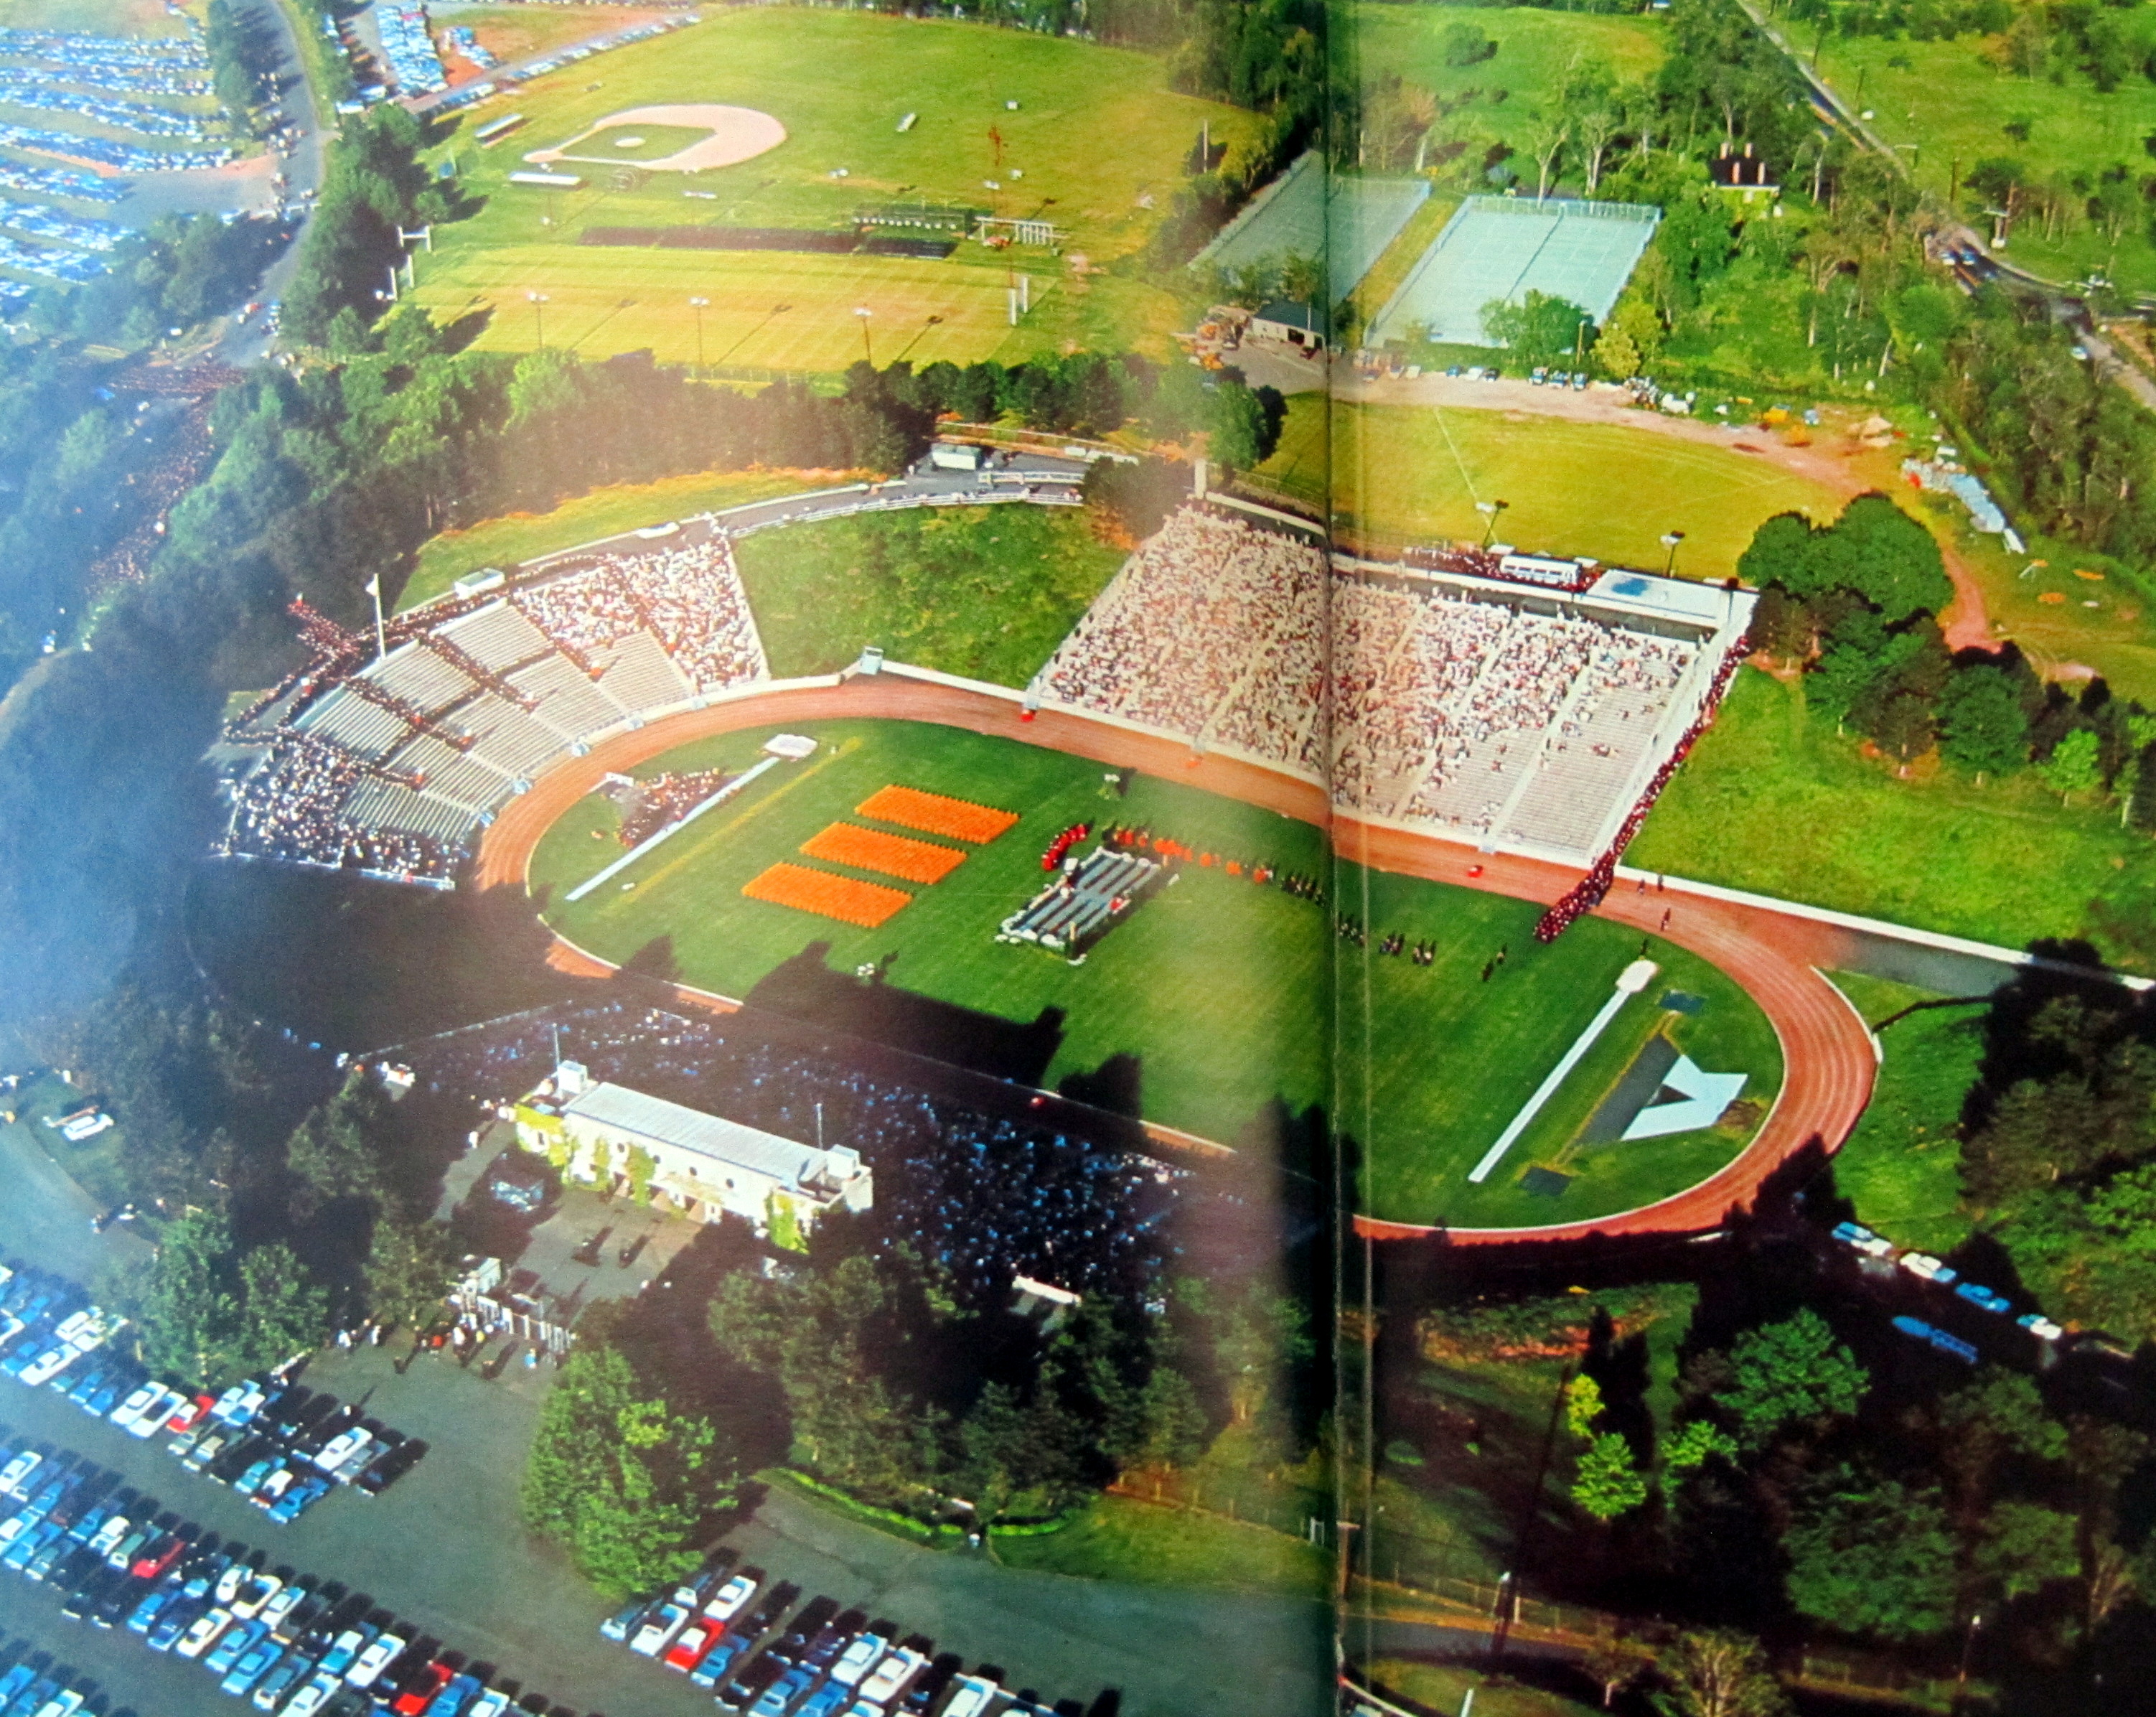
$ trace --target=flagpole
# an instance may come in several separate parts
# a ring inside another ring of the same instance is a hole
[[[369,582],[366,588],[373,602],[377,643],[377,662],[386,656],[386,630],[382,607],[380,579],[378,573]]]

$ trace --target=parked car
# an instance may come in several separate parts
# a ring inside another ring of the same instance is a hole
[[[670,1601],[651,1613],[641,1624],[629,1642],[631,1652],[647,1657],[657,1657],[689,1622],[690,1613],[683,1605]]]
[[[361,1652],[344,1676],[346,1685],[363,1690],[373,1687],[384,1672],[406,1648],[408,1642],[393,1632],[383,1632]]]
[[[755,1595],[759,1582],[746,1572],[734,1576],[725,1582],[702,1607],[701,1614],[704,1618],[721,1622],[729,1622],[749,1603]]]

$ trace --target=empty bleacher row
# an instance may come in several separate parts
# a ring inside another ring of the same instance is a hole
[[[376,875],[445,886],[497,809],[555,761],[661,712],[686,707],[726,687],[767,677],[767,666],[726,541],[718,535],[704,542],[654,553],[586,558],[470,612],[454,608],[436,625],[403,623],[403,636],[378,660],[304,697],[276,697],[228,738],[253,753],[251,765],[232,785],[233,810],[221,853],[364,871]]]

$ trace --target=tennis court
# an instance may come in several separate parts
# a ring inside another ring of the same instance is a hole
[[[1209,264],[1232,270],[1295,255],[1326,256],[1330,299],[1336,304],[1348,296],[1430,193],[1429,181],[1357,178],[1328,175],[1317,152],[1308,152],[1260,193],[1193,260],[1193,268]]]
[[[1661,211],[1650,206],[1609,203],[1476,197],[1465,202],[1376,318],[1369,338],[1373,346],[1408,339],[1411,325],[1422,324],[1434,342],[1492,345],[1482,326],[1481,311],[1491,301],[1518,301],[1536,290],[1579,305],[1597,323],[1605,320],[1656,228]]]

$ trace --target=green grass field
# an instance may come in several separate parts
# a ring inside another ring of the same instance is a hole
[[[1482,143],[1507,135],[1517,146],[1535,104],[1553,97],[1574,60],[1582,57],[1607,65],[1622,85],[1650,82],[1666,56],[1666,29],[1659,19],[1518,8],[1458,5],[1412,7],[1363,4],[1353,7],[1344,30],[1337,26],[1336,47],[1359,62],[1364,76],[1388,71],[1452,103],[1474,94],[1468,105],[1439,122],[1437,137]],[[1492,57],[1465,68],[1445,64],[1444,39],[1452,26],[1463,23],[1479,26],[1498,48]]]
[[[1481,1717],[1597,1717],[1600,1708],[1505,1678],[1492,1678],[1486,1670],[1459,1664],[1380,1657],[1361,1667],[1373,1686],[1396,1697],[1404,1696],[1435,1712],[1458,1712],[1471,1691],[1474,1711]]]
[[[1192,1588],[1220,1588],[1322,1597],[1329,1569],[1328,1555],[1301,1540],[1258,1526],[1118,1496],[1103,1495],[1069,1525],[1050,1534],[994,1536],[995,1559],[1007,1565],[1055,1572],[1078,1577]]]
[[[1981,788],[1946,772],[1929,779],[1899,779],[1807,712],[1801,690],[1749,667],[1741,671],[1715,725],[1670,784],[1627,857],[1640,866],[2020,948],[2035,939],[2089,934],[2088,903],[2156,869],[2156,850],[2146,837],[2120,827],[2116,812],[2066,807],[2030,774]]]
[[[645,484],[611,486],[570,501],[543,514],[514,514],[437,536],[422,546],[411,576],[397,598],[399,610],[445,594],[455,579],[482,567],[507,566],[634,528],[711,510],[721,509],[844,481],[845,474],[759,470],[690,474]]]
[[[1660,570],[1667,555],[1658,539],[1673,528],[1686,532],[1678,572],[1702,578],[1727,576],[1761,521],[1794,508],[1826,520],[1840,511],[1836,496],[1752,455],[1642,430],[1486,410],[1348,404],[1332,409],[1331,476],[1335,516],[1378,538],[1481,538],[1486,525],[1476,500],[1506,499],[1500,534],[1519,547]],[[1292,493],[1322,503],[1327,480],[1322,439],[1312,419],[1327,409],[1321,396],[1295,397],[1279,449],[1257,474]]]
[[[1365,1212],[1395,1221],[1478,1227],[1530,1226],[1602,1216],[1652,1201],[1706,1179],[1742,1150],[1780,1085],[1780,1050],[1768,1021],[1738,986],[1711,965],[1656,938],[1645,950],[1661,969],[1647,990],[1625,1006],[1483,1185],[1470,1185],[1466,1176],[1608,999],[1619,973],[1643,951],[1639,935],[1600,919],[1582,919],[1554,944],[1537,944],[1531,933],[1542,910],[1532,903],[1342,866],[1335,881],[1341,900],[1370,928],[1372,946],[1387,929],[1440,944],[1432,968],[1343,947],[1337,972],[1338,1123],[1362,1147]],[[1758,1106],[1745,1123],[1647,1141],[1583,1145],[1577,1136],[1650,1037],[1661,1031],[1707,1072],[1748,1073],[1743,1097]],[[1532,1195],[1519,1181],[1535,1167],[1571,1178],[1558,1196]],[[1659,1005],[1673,990],[1705,1000],[1691,1015]],[[1502,947],[1507,958],[1486,981],[1481,969]]]
[[[594,795],[568,813],[540,843],[531,871],[549,922],[579,946],[620,964],[660,943],[685,981],[737,997],[814,943],[834,972],[891,957],[890,982],[903,990],[1020,1023],[1063,1009],[1060,1040],[1042,1078],[1049,1085],[1135,1056],[1145,1117],[1232,1141],[1269,1103],[1330,1108],[1336,1094],[1327,1004],[1336,952],[1351,973],[1364,965],[1331,937],[1325,907],[1196,866],[1097,946],[1082,968],[993,940],[996,925],[1040,887],[1040,854],[1056,830],[1081,820],[1140,822],[1201,848],[1312,875],[1323,869],[1322,835],[1304,824],[1146,776],[1120,804],[1103,801],[1096,764],[951,728],[874,722],[818,724],[819,758],[770,776],[623,874],[625,878],[572,905],[560,897],[619,854],[613,806]],[[1371,1209],[1402,1220],[1499,1226],[1565,1220],[1631,1206],[1695,1183],[1742,1148],[1743,1128],[1579,1153],[1571,1138],[1658,1025],[1711,1070],[1752,1073],[1748,1095],[1772,1096],[1779,1061],[1765,1021],[1727,979],[1657,943],[1665,981],[1620,1019],[1488,1186],[1469,1192],[1463,1176],[1599,1003],[1639,940],[1592,922],[1546,950],[1532,944],[1532,906],[1413,880],[1349,873],[1374,937],[1395,928],[1440,944],[1434,967],[1376,957],[1340,1003],[1344,1062],[1372,1058],[1373,1124],[1361,1080],[1342,1082],[1343,1123],[1363,1142]],[[742,897],[742,887],[886,784],[896,782],[1019,811],[1022,822],[874,930]],[[640,772],[741,767],[768,736],[752,731],[682,748]],[[1537,1163],[1578,1177],[1561,1199],[1529,1198],[1513,1182]],[[1673,986],[1707,999],[1699,1015],[1665,1017],[1652,1002]],[[1504,973],[1486,988],[1475,974],[1502,940],[1512,950]]]
[[[1966,34],[1951,41],[1895,40],[1876,37],[1830,37],[1819,59],[1820,71],[1852,107],[1870,111],[1870,129],[1912,162],[1917,183],[1943,199],[1953,180],[1989,157],[2018,161],[2034,181],[2079,172],[2092,177],[2117,163],[2141,173],[2148,164],[2142,141],[2156,126],[2156,85],[2134,71],[2113,92],[2099,93],[2084,74],[2071,71],[2059,83],[2002,70],[1983,57],[1986,39]],[[2017,265],[2058,280],[2101,271],[2128,293],[2156,289],[2156,251],[2145,220],[2129,221],[2117,249],[2100,227],[2079,216],[2047,239],[2041,218],[2025,218],[2013,228],[2005,256]],[[2156,33],[2144,8],[2121,14],[2143,56],[2156,48]],[[1983,199],[1963,189],[1964,208],[1978,212]],[[2026,139],[2008,133],[2008,126],[2027,128]],[[1810,49],[1810,29],[1799,27]]]
[[[752,535],[742,540],[736,554],[775,676],[836,672],[872,642],[910,664],[1011,686],[1026,685],[1120,566],[1124,554],[1096,541],[1079,510],[1002,506],[863,516]]]
[[[422,260],[418,299],[439,317],[494,306],[481,347],[524,350],[540,337],[526,294],[547,296],[547,339],[595,356],[648,347],[669,361],[694,360],[697,337],[689,296],[707,296],[703,344],[708,362],[826,373],[844,368],[863,348],[856,306],[870,308],[877,362],[1014,358],[1070,342],[1161,347],[1178,316],[1173,297],[1129,279],[1075,279],[1068,257],[1025,249],[1010,254],[1033,278],[1033,311],[1014,329],[1006,321],[1004,258],[971,244],[945,261],[769,253],[591,249],[579,242],[588,225],[778,224],[830,230],[862,206],[917,198],[1050,218],[1070,234],[1065,249],[1101,264],[1142,246],[1182,180],[1182,161],[1204,125],[1230,145],[1256,126],[1252,115],[1170,91],[1163,60],[1075,40],[963,24],[803,8],[732,9],[685,30],[609,54],[598,80],[582,65],[526,84],[514,99],[528,123],[489,147],[469,137],[503,105],[483,103],[439,150],[485,206],[476,218],[439,230],[433,259]],[[788,129],[786,141],[751,161],[693,175],[654,172],[637,189],[614,190],[610,169],[593,169],[584,189],[555,193],[506,183],[527,152],[562,144],[617,111],[685,100],[740,105],[771,114]],[[833,78],[833,66],[870,64],[875,78]]]
[[[1969,1236],[1972,1225],[1959,1206],[1958,1125],[1964,1098],[1974,1082],[1984,1048],[1985,1009],[1981,1004],[1928,1008],[1901,1017],[1880,1034],[1886,1054],[1871,1103],[1833,1164],[1836,1190],[1853,1201],[1858,1220],[1901,1244],[1940,1254],[1950,1252]],[[1854,974],[1835,973],[1831,979],[1875,1026],[1917,1002],[1943,1000],[1908,986]]]

